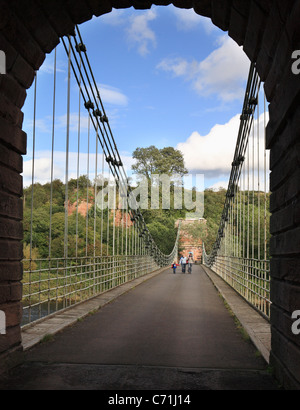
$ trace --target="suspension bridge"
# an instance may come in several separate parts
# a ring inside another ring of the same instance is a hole
[[[266,131],[266,117],[261,122],[259,104],[262,97],[265,111],[265,100],[255,65],[251,64],[227,194],[218,234],[210,255],[206,254],[204,238],[197,238],[203,241],[201,267],[193,262],[192,276],[182,274],[179,259],[181,220],[177,224],[177,236],[171,252],[167,255],[160,250],[151,235],[124,168],[89,60],[86,46],[77,25],[74,35],[61,39],[68,61],[67,104],[64,176],[64,183],[55,178],[57,162],[55,156],[56,138],[61,138],[56,128],[57,68],[56,49],[54,53],[52,101],[50,105],[52,117],[51,147],[49,151],[50,179],[41,189],[35,155],[39,144],[36,120],[39,78],[37,74],[34,82],[32,147],[30,156],[31,170],[31,183],[24,192],[25,232],[27,259],[23,260],[24,271],[23,288],[23,348],[28,350],[47,337],[87,316],[89,312],[99,309],[120,295],[113,305],[122,311],[110,312],[114,308],[108,307],[104,322],[113,323],[122,333],[106,339],[112,330],[103,330],[102,324],[95,325],[91,334],[87,337],[88,330],[82,329],[83,341],[76,337],[75,347],[70,340],[62,342],[68,348],[63,359],[55,354],[63,347],[53,344],[46,356],[32,361],[79,362],[89,363],[93,356],[93,363],[183,368],[240,367],[239,376],[258,387],[262,379],[267,387],[275,387],[264,372],[263,364],[269,361],[270,334],[268,320],[270,312],[269,280],[269,267],[267,243],[267,153],[259,134]],[[254,359],[254,346],[247,346],[236,334],[234,323],[220,301],[211,282],[213,272],[220,276],[260,313],[261,318],[255,316],[258,326],[264,325],[263,336],[268,342],[260,344],[264,359]],[[40,202],[39,195],[43,196],[48,217],[45,223],[47,244],[43,259],[39,235],[41,216],[36,205]],[[70,114],[72,79],[78,88],[78,113],[76,134],[70,127]],[[60,247],[56,248],[57,229],[56,196],[59,188],[63,194],[63,226]],[[71,179],[69,175],[70,150],[74,137],[77,148],[76,179]],[[215,331],[219,328],[224,329],[225,322],[232,333],[222,344],[215,343],[219,338]],[[98,347],[92,346],[87,355],[78,354],[79,346],[93,344],[95,339]],[[235,343],[240,344],[238,355],[228,353]],[[84,116],[88,119],[87,135],[81,128]],[[174,262],[178,265],[177,276],[169,275]],[[218,318],[210,317],[210,312],[218,305]],[[261,206],[258,213],[254,215],[254,202]],[[258,370],[257,382],[249,370]],[[82,155],[83,145],[87,144],[87,155]],[[91,180],[91,160],[93,160],[93,184]],[[69,350],[77,352],[71,360]],[[127,294],[137,283],[142,285]],[[84,166],[80,155],[87,157]],[[195,213],[194,223],[200,220]],[[203,323],[211,325],[203,330]],[[208,312],[203,313],[203,302]],[[262,176],[264,189],[260,190]],[[175,303],[173,313],[170,303]],[[104,336],[103,345],[98,340]],[[117,386],[122,386],[121,378]]]
[[[52,96],[47,96],[48,116],[51,120],[51,136],[47,150],[48,159],[38,157],[39,138],[37,112],[39,105],[39,71],[34,70],[32,106],[32,145],[27,147],[30,178],[26,179],[18,207],[23,210],[9,216],[11,220],[23,222],[23,233],[12,229],[13,241],[21,243],[23,250],[22,266],[15,263],[14,248],[4,247],[0,256],[6,251],[15,275],[22,269],[22,289],[10,290],[10,303],[3,303],[0,295],[0,352],[4,363],[0,379],[0,389],[79,389],[128,390],[279,389],[280,382],[292,388],[298,387],[297,359],[294,365],[288,353],[298,345],[297,333],[291,331],[290,308],[278,288],[281,275],[278,267],[283,263],[290,223],[279,200],[285,197],[295,223],[293,204],[297,204],[291,185],[285,186],[290,174],[270,173],[269,164],[276,169],[280,156],[289,152],[271,140],[271,130],[284,129],[284,119],[278,124],[271,109],[271,121],[267,115],[267,101],[273,98],[270,84],[262,72],[260,64],[251,58],[249,73],[223,209],[213,245],[207,243],[205,229],[199,235],[201,260],[193,261],[191,273],[182,271],[179,261],[182,252],[180,238],[184,220],[177,221],[174,237],[167,245],[168,252],[162,251],[147,225],[137,192],[126,172],[99,89],[88,56],[88,50],[77,24],[71,34],[59,36],[67,61],[67,82],[58,83],[57,48],[53,52]],[[293,308],[297,308],[296,272],[297,254],[296,245],[288,251],[292,275],[285,285],[294,288],[289,300]],[[57,114],[58,101],[57,90],[66,86],[66,104],[65,133],[62,138],[60,119]],[[41,182],[38,168],[42,160],[49,173],[49,180]],[[279,213],[284,227],[271,216],[271,211]],[[287,333],[289,342],[284,349],[278,345]],[[71,108],[75,101],[77,105],[76,126]],[[276,367],[276,379],[268,371],[268,364]],[[9,187],[10,197],[17,189],[17,182]],[[7,283],[14,276],[11,269],[4,278]],[[10,143],[5,141],[1,164]],[[63,152],[57,152],[56,145],[65,143]],[[179,179],[178,191],[184,192],[183,182]],[[23,145],[19,142],[18,152],[25,154]],[[284,309],[284,321],[280,320],[280,311]],[[289,71],[288,78],[296,79],[294,73]],[[170,267],[177,262],[176,274]],[[72,97],[75,88],[77,93],[77,102]],[[76,164],[75,172],[70,166],[71,161]],[[278,122],[285,114],[278,112]],[[275,145],[270,158],[269,147]],[[295,121],[287,124],[295,129]],[[284,363],[282,373],[278,365]],[[199,223],[198,214],[193,222]]]

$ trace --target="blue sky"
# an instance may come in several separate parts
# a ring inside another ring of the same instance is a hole
[[[236,139],[250,62],[240,47],[225,33],[214,26],[209,19],[199,16],[192,10],[179,9],[172,6],[164,7],[157,6],[145,11],[130,9],[115,10],[107,15],[92,19],[79,27],[86,46],[91,64],[119,151],[129,174],[132,161],[132,152],[138,147],[156,146],[160,148],[170,146],[182,150],[189,173],[204,173],[206,187],[227,186]],[[47,58],[38,75],[36,123],[36,151],[35,178],[42,182],[49,180],[49,167],[51,143],[53,71],[53,52]],[[57,50],[57,76],[55,132],[55,176],[63,178],[67,100],[66,88],[67,62],[65,51],[61,44]],[[31,168],[33,104],[33,87],[30,88],[24,108],[24,128],[28,135],[28,155],[24,159],[24,185],[28,185]],[[72,79],[71,98],[71,123],[70,164],[69,176],[76,177],[72,164],[76,162],[78,113],[78,88]],[[93,175],[94,169],[93,146],[90,142],[90,164],[87,165],[87,114],[82,110],[80,174],[85,173],[85,166]]]

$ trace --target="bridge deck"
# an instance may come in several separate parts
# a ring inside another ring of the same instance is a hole
[[[273,379],[266,371],[266,363],[262,357],[257,355],[255,346],[243,338],[236,325],[211,281],[201,266],[194,266],[192,274],[182,274],[178,268],[175,275],[169,269],[120,296],[93,314],[56,335],[53,341],[41,344],[27,351],[24,364],[17,368],[0,384],[0,388],[29,389],[98,389],[102,390],[121,389],[125,390],[156,389],[190,389],[194,390],[211,389],[276,389]]]

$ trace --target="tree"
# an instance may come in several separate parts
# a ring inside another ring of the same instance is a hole
[[[164,174],[170,176],[174,174],[183,175],[188,173],[188,172],[184,165],[184,160],[182,152],[171,147],[166,147],[162,149],[159,149],[154,146],[150,146],[146,148],[137,148],[133,153],[133,157],[137,162],[132,166],[132,170],[136,173],[144,176],[150,181],[152,174]]]
[[[147,225],[152,237],[159,248],[163,253],[168,254],[172,251],[176,239],[177,231],[175,224],[175,218],[171,217],[167,217],[163,214],[161,214],[152,219]]]

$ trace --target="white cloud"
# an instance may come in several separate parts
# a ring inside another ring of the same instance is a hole
[[[185,142],[180,143],[175,147],[183,153],[186,166],[190,172],[204,173],[207,178],[220,178],[224,179],[224,175],[230,174],[232,161],[233,161],[235,149],[240,123],[240,113],[225,124],[218,124],[213,127],[207,135],[203,136],[195,131],[190,136]],[[254,147],[254,154],[255,156],[254,169],[256,173],[259,163],[260,171],[263,171],[264,165],[264,112],[259,116],[259,162],[257,158],[257,120],[254,121],[255,138]],[[250,134],[249,151],[249,157],[252,158],[253,147],[252,142],[252,130]],[[267,151],[266,167],[269,165]],[[268,114],[265,119],[268,121]],[[251,162],[250,167],[253,167]]]
[[[126,10],[120,9],[114,9],[109,13],[101,16],[101,23],[104,23],[114,27],[125,27],[125,31],[130,47],[137,46],[139,54],[143,56],[147,55],[150,51],[150,46],[155,47],[156,45],[156,34],[149,26],[149,22],[156,19],[159,7],[155,7],[150,10],[137,12],[136,11],[128,17]],[[207,34],[208,34],[217,29],[213,24],[210,19],[197,14],[193,9],[181,9],[170,5],[169,9],[176,19],[177,25],[177,29],[180,31],[189,31],[202,26]],[[92,21],[96,21],[98,19],[93,17]]]
[[[191,63],[189,63],[185,60],[181,58],[177,57],[179,58],[173,58],[171,59],[167,58],[161,61],[157,66],[158,69],[162,69],[164,71],[173,73],[173,75],[177,77],[182,76],[188,76],[189,68],[190,70]]]
[[[206,96],[217,96],[218,99],[224,102],[228,102],[241,99],[244,95],[245,91],[245,85],[248,75],[250,63],[249,59],[243,51],[230,37],[222,36],[218,42],[219,47],[212,52],[206,59],[200,62],[195,60],[189,62],[184,59],[179,57],[171,59],[167,58],[161,61],[157,66],[158,69],[171,73],[176,77],[182,77],[187,81],[191,82],[193,88],[199,95]]]
[[[150,28],[148,23],[153,20],[157,17],[156,13],[152,10],[148,10],[141,14],[130,16],[130,26],[126,29],[129,43],[132,46],[138,46],[138,51],[141,56],[148,55],[150,46],[155,47],[156,45],[156,36],[153,30]]]
[[[209,186],[209,189],[211,189],[215,191],[218,191],[220,189],[226,189],[227,191],[228,186],[228,182],[230,181],[226,180],[228,181],[223,181],[222,180],[218,181],[219,182],[212,184],[214,185]]]
[[[153,9],[145,11],[135,11],[129,15],[127,10],[119,9],[113,9],[111,13],[101,16],[101,22],[109,25],[113,27],[122,27],[125,33],[125,37],[130,47],[137,47],[138,53],[142,56],[147,55],[150,51],[150,47],[156,47],[156,34],[149,26],[150,22],[156,19],[157,15]]]
[[[235,146],[240,122],[240,115],[236,115],[227,123],[223,125],[216,124],[206,136],[201,136],[197,131],[193,132],[186,142],[180,143],[175,147],[183,153],[186,166],[190,172],[197,172],[211,175],[221,175],[230,171]]]
[[[89,23],[91,22],[95,22],[95,24],[99,24],[99,18],[100,18],[101,23],[104,23],[113,26],[118,26],[123,24],[126,19],[126,10],[124,9],[115,9],[113,8],[111,12],[105,14],[100,16],[100,17],[95,17],[95,15]]]
[[[39,70],[39,73],[52,74],[54,73],[54,60],[53,53],[46,58],[46,59]],[[56,68],[55,66],[56,72],[62,73],[64,73],[67,71],[66,66],[66,62],[58,60],[56,63]]]
[[[106,105],[110,104],[109,110],[106,110],[110,122],[115,121],[118,116],[118,110],[122,107],[126,107],[128,104],[128,97],[117,88],[104,84],[97,84],[102,102]],[[52,123],[53,121],[52,116],[48,115],[43,118],[37,118],[35,121],[36,132],[43,133],[52,133]],[[88,130],[88,114],[82,106],[80,116],[80,128],[83,132]],[[78,129],[79,116],[78,112],[70,112],[69,118],[71,131],[77,131]],[[55,120],[55,129],[59,129],[66,128],[67,120],[67,115],[66,113],[62,115],[56,115]],[[29,120],[26,120],[24,127],[31,135],[33,131],[33,119]],[[92,122],[90,122],[90,126],[92,127]]]
[[[248,58],[241,48],[231,39],[228,37],[222,37],[220,41],[221,45],[218,49],[214,51],[203,61],[199,65],[197,78],[194,84],[197,91],[204,94],[218,94],[222,100],[231,101],[244,96],[245,90],[244,81],[247,80],[249,70],[250,62]]]
[[[44,184],[51,181],[51,151],[47,150],[40,150],[35,152],[34,171],[34,182]],[[87,175],[89,171],[89,178],[93,181],[95,177],[96,163],[96,154],[91,152],[88,154],[85,152],[81,152],[79,158],[79,175]],[[53,156],[53,179],[59,179],[63,182],[65,182],[65,173],[66,153],[63,151],[54,151]],[[32,184],[32,159],[29,154],[24,158],[23,171],[23,178],[24,188]],[[68,161],[68,179],[77,178],[77,166],[78,156],[77,152],[69,152]],[[127,153],[120,154],[125,172],[129,172],[134,161],[134,159]],[[102,153],[99,153],[97,159],[97,175],[102,174]],[[104,160],[104,175],[108,174],[108,166]]]
[[[218,29],[213,24],[210,19],[197,14],[193,9],[181,9],[176,7],[172,7],[171,10],[175,15],[177,19],[177,28],[180,30],[189,31],[194,29],[200,26],[202,26],[207,34],[209,34],[213,31]]]
[[[78,129],[79,117],[78,113],[70,113],[69,116],[69,121],[70,131],[77,131]],[[63,114],[65,115],[58,116],[55,121],[55,128],[58,129],[66,129],[67,121],[67,114]],[[88,115],[85,115],[81,113],[80,116],[80,127],[81,131],[88,130],[88,123],[89,123],[88,119]],[[92,123],[90,125],[92,128]]]
[[[118,89],[114,87],[107,85],[103,84],[99,84],[97,85],[99,90],[101,99],[104,103],[121,106],[127,106],[128,102],[128,97],[124,94]]]

